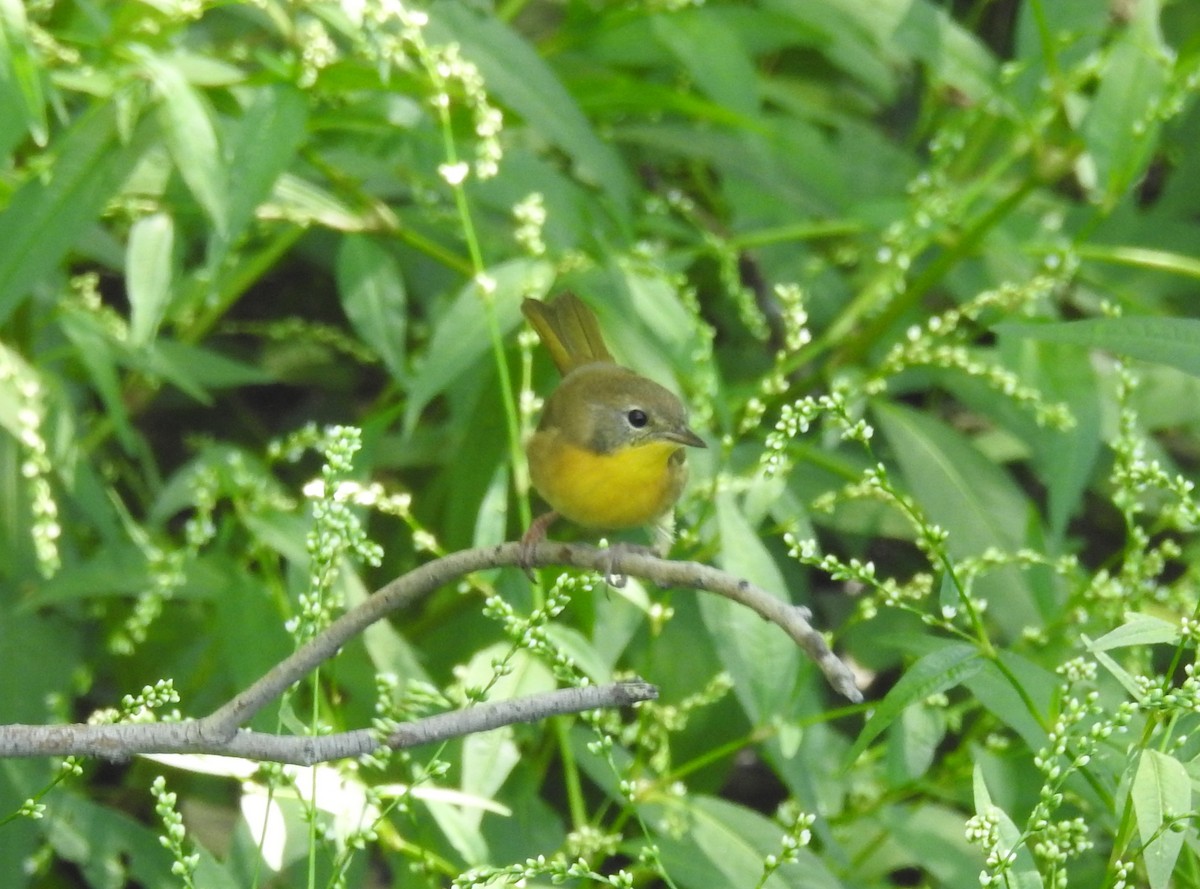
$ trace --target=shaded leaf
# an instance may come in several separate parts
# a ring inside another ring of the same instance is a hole
[[[960,685],[983,668],[984,663],[975,646],[967,643],[948,643],[942,648],[920,658],[906,671],[875,708],[846,757],[847,764],[854,762],[878,735],[888,728],[908,706]]]
[[[1105,349],[1121,355],[1170,366],[1195,376],[1200,376],[1200,320],[1189,318],[1122,317],[1118,318],[1101,318],[1041,324],[1027,323],[1003,323],[993,329],[1003,334]]]
[[[740,889],[753,886],[775,889],[802,887],[806,889],[839,889],[842,885],[813,853],[803,848],[796,850],[796,860],[785,863],[763,883],[763,859],[770,854],[778,854],[782,837],[782,827],[761,814],[722,799],[691,793],[674,803],[648,807],[657,813],[652,821],[661,858],[673,880],[690,889]]]
[[[1043,712],[1049,707],[1052,695],[1057,692],[1060,680],[1055,674],[1010,651],[1000,651],[999,658],[1006,670],[991,661],[985,661],[982,669],[965,680],[963,684],[1000,723],[1008,726],[1022,738],[1030,749],[1039,749],[1046,744],[1047,737],[1046,730],[1039,721],[1037,714],[1030,712],[1029,699]]]
[[[721,657],[721,661],[733,680],[735,692],[748,717],[756,724],[763,724],[788,711],[799,669],[800,657],[796,644],[778,628],[744,606],[721,597],[705,595],[700,598],[701,613]],[[716,511],[721,543],[719,561],[722,568],[737,577],[746,579],[779,598],[784,598],[786,586],[781,574],[755,529],[747,522],[731,494],[724,492],[717,496]]]
[[[32,289],[51,272],[95,221],[110,198],[119,190],[128,173],[143,152],[149,130],[140,127],[128,143],[122,143],[118,136],[115,107],[107,104],[81,116],[53,146],[54,159],[45,175],[27,179],[0,214],[0,269],[0,324],[29,296]]]
[[[992,802],[981,765],[977,762],[974,767],[973,780],[976,814],[989,816],[996,824],[999,836],[999,851],[1003,854],[1012,854],[1015,858],[1006,873],[1005,885],[1018,889],[1043,889],[1044,884],[1028,845],[1022,838],[1022,833],[1008,813]]]
[[[987,458],[956,432],[935,418],[895,404],[879,402],[873,405],[880,425],[893,449],[910,491],[935,523],[954,530],[948,542],[949,549],[957,556],[977,555],[990,547],[1013,549],[1021,545],[1027,510],[1027,500],[1003,469]]]
[[[484,297],[473,282],[466,285],[436,323],[423,363],[417,369],[411,384],[404,425],[410,431],[426,405],[458,378],[473,371],[492,348],[485,298],[490,302],[500,334],[505,335],[517,326],[521,317],[519,307],[522,297],[544,295],[553,280],[553,267],[547,262],[518,259],[503,264],[487,272],[495,283],[494,292]]]
[[[585,117],[553,71],[526,40],[496,18],[481,16],[463,4],[437,4],[430,9],[430,31],[437,39],[461,44],[465,55],[478,66],[491,92],[524,117],[527,124],[571,157],[579,178],[602,190],[622,212],[629,204],[632,184],[621,157],[593,131],[590,121]]]
[[[303,92],[288,85],[278,85],[257,92],[232,135],[227,168],[229,172],[227,214],[224,225],[225,238],[236,239],[253,217],[256,207],[268,197],[282,172],[287,169],[306,135],[308,104]]]
[[[368,236],[350,235],[342,240],[337,256],[336,273],[344,310],[359,337],[374,349],[395,380],[404,380],[407,374],[405,365],[407,317],[407,295],[399,267],[394,257],[374,240]]]
[[[1184,831],[1171,828],[1177,821],[1184,826],[1193,816],[1191,781],[1184,765],[1176,758],[1152,748],[1142,750],[1130,789],[1130,793],[1140,837],[1143,844],[1142,854],[1150,889],[1164,889],[1172,885],[1171,877],[1184,841]]]

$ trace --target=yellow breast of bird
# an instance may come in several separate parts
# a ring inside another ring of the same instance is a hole
[[[554,430],[541,430],[534,435],[527,446],[532,484],[550,506],[563,516],[584,527],[613,530],[645,525],[662,515],[679,497],[686,479],[686,463],[670,458],[682,447],[674,442],[654,441],[620,449],[608,454],[596,453],[567,442]]]

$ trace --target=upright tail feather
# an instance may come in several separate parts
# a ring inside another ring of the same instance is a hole
[[[605,345],[597,318],[590,308],[574,294],[567,292],[548,302],[525,299],[521,305],[522,312],[537,332],[561,374],[565,375],[578,366],[596,362],[613,362],[613,357]]]

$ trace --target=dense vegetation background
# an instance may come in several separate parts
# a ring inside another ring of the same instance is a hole
[[[837,650],[859,668],[867,705],[839,700],[779,629],[722,600],[547,571],[536,588],[517,570],[475,577],[370,632],[254,726],[288,733],[348,728],[634,672],[660,686],[661,699],[634,712],[516,727],[378,761],[296,770],[226,761],[0,762],[0,883],[6,887],[626,885],[692,887],[1197,886],[1197,511],[1192,485],[1200,452],[1200,151],[1200,5],[1188,0],[828,0],[434,3],[0,2],[0,723],[203,715],[246,685],[343,606],[435,554],[516,537],[533,512],[519,450],[553,374],[519,321],[519,300],[573,289],[593,305],[623,361],[680,391],[711,448],[694,454],[676,554],[718,564],[811,608]]]

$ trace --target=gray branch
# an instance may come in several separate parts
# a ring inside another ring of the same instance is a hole
[[[462,551],[426,563],[385,585],[212,714],[195,720],[178,723],[37,726],[17,725],[0,726],[0,758],[75,754],[117,759],[145,753],[205,753],[238,756],[258,760],[306,764],[368,753],[383,746],[409,747],[554,715],[621,706],[656,697],[655,688],[641,681],[559,690],[509,701],[493,702],[408,723],[383,740],[368,729],[318,737],[276,736],[241,729],[253,716],[376,621],[415,602],[453,580],[471,572],[520,564],[521,546],[516,542]],[[863,700],[849,668],[831,652],[823,636],[809,624],[809,610],[788,603],[745,581],[701,563],[665,560],[646,553],[622,550],[618,561],[621,573],[646,579],[663,586],[683,586],[721,595],[747,607],[785,631],[815,662],[835,690],[854,702]],[[531,551],[531,566],[567,565],[607,573],[613,569],[613,552],[590,546],[546,541]]]
[[[306,765],[369,754],[382,748],[403,749],[515,724],[591,710],[622,707],[658,697],[656,687],[640,679],[595,686],[559,689],[515,699],[481,703],[467,709],[443,713],[400,726],[385,739],[369,728],[321,736],[283,736],[241,729],[222,743],[203,740],[202,720],[184,722],[99,725],[0,725],[0,758],[75,755],[121,760],[139,754],[196,753],[236,756],[253,760]]]

